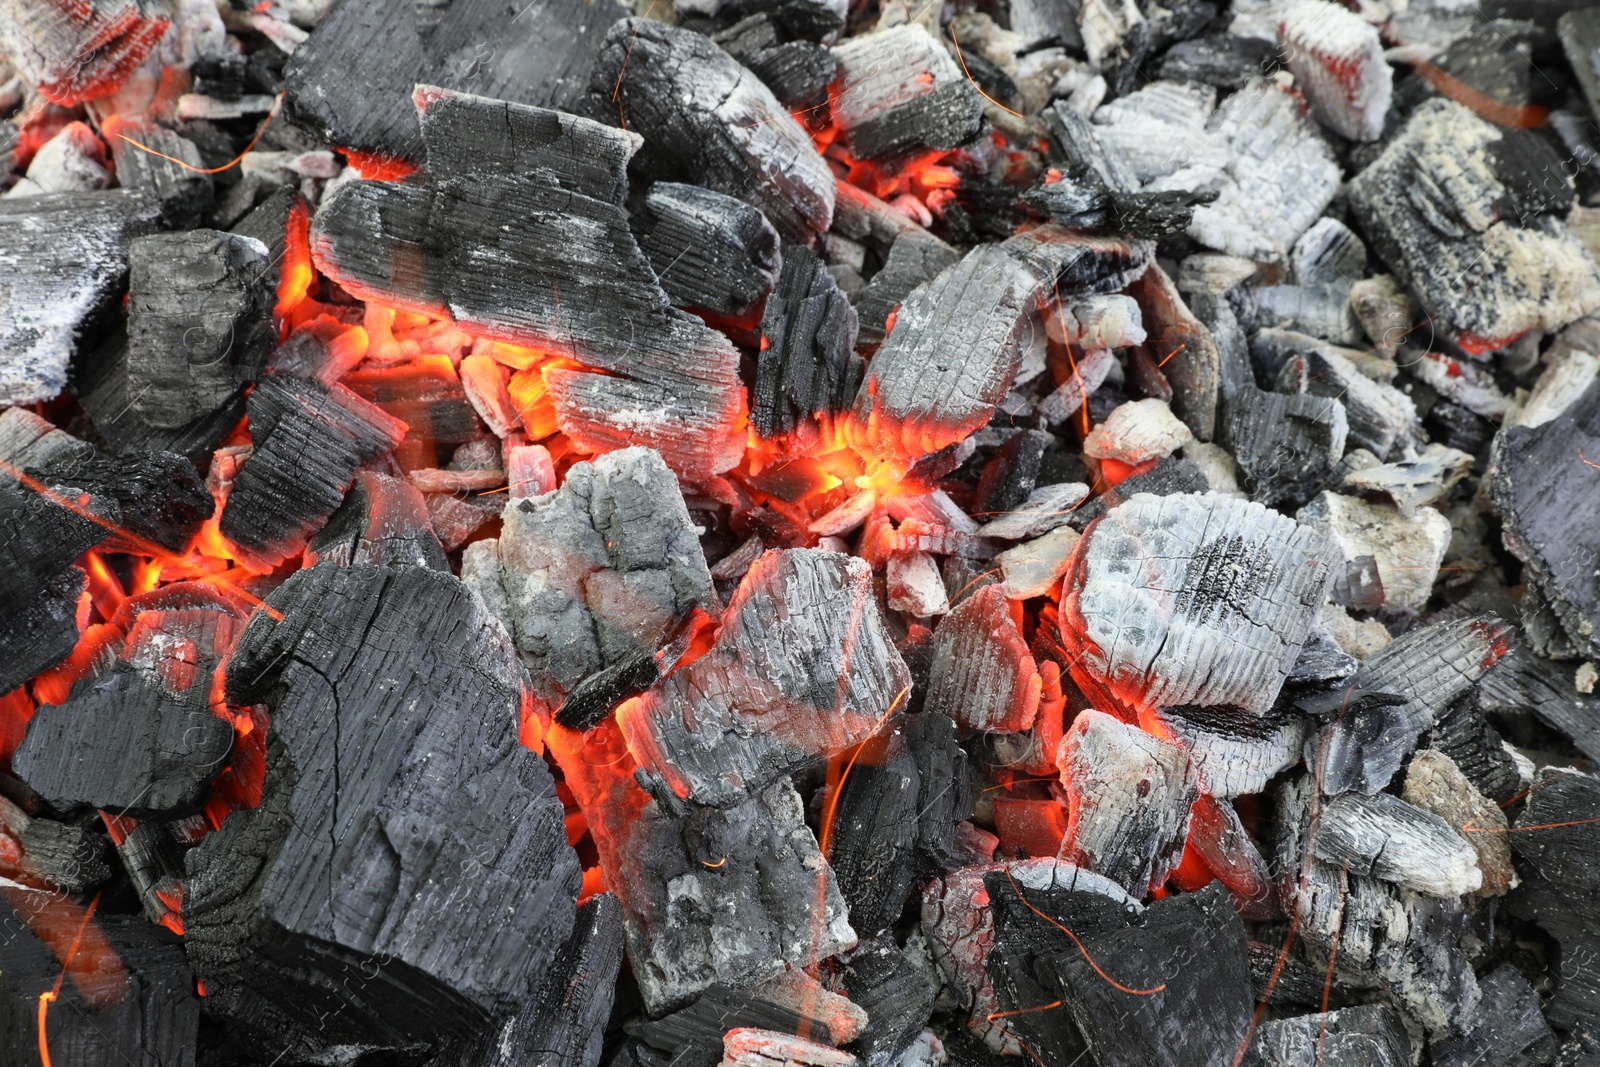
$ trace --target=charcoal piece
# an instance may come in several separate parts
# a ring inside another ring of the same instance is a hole
[[[348,291],[379,303],[453,319],[478,335],[573,357],[582,367],[545,367],[540,374],[560,429],[587,451],[601,452],[637,443],[659,448],[677,470],[706,475],[718,468],[742,402],[737,353],[724,337],[671,306],[628,227],[623,207],[627,161],[639,143],[635,136],[569,115],[423,87],[416,96],[429,155],[423,183],[352,182],[323,203],[312,226],[313,260]]]
[[[1351,182],[1351,207],[1378,253],[1419,301],[1434,327],[1471,352],[1497,349],[1529,330],[1551,332],[1600,307],[1600,280],[1593,262],[1565,225],[1540,205],[1510,210],[1530,146],[1520,145],[1512,152],[1508,134],[1454,102],[1435,99],[1417,108],[1398,137],[1391,141],[1382,155]]]
[[[787,40],[788,35],[779,18],[767,12],[760,12],[744,18],[727,29],[713,35],[713,40],[725,51],[759,78],[782,104],[793,107],[815,102],[834,78],[837,71],[837,62],[828,48],[810,41]],[[815,5],[796,5],[815,9]]]
[[[1556,1027],[1569,1029],[1600,1016],[1600,975],[1592,964],[1600,952],[1600,881],[1595,857],[1600,853],[1600,779],[1563,768],[1543,768],[1527,794],[1527,803],[1510,836],[1523,884],[1508,901],[1514,915],[1536,922],[1559,942],[1561,965],[1553,996],[1545,1001],[1545,1017]]]
[[[87,584],[87,573],[76,567],[68,567],[52,577],[31,599],[22,601],[0,614],[0,693],[8,693],[40,673],[58,664],[71,653],[79,638],[76,616],[80,597]]]
[[[128,249],[133,238],[154,231],[158,214],[155,203],[136,193],[118,191],[7,198],[0,202],[0,313],[0,405],[10,406],[52,399],[66,386],[68,367],[81,344],[88,342],[120,295],[128,272]]]
[[[853,1055],[802,1037],[759,1029],[739,1028],[728,1032],[723,1039],[723,1067],[827,1067],[857,1067],[858,1061]]]
[[[1354,991],[1341,980],[1328,983],[1326,968],[1316,968],[1299,952],[1284,950],[1284,941],[1275,939],[1271,944],[1253,940],[1248,944],[1253,987],[1257,992],[1257,1003],[1265,1002],[1275,1009],[1287,1011],[1295,1008],[1316,1009],[1321,1006],[1325,988],[1328,994],[1328,1007],[1338,1009],[1351,1005],[1356,999]],[[1273,937],[1278,931],[1268,928],[1263,933]]]
[[[1537,426],[1517,426],[1505,431],[1495,449],[1488,482],[1491,498],[1503,518],[1505,544],[1523,563],[1569,636],[1592,656],[1600,655],[1600,581],[1591,562],[1600,551],[1600,537],[1578,520],[1578,510],[1561,503],[1572,486],[1587,485],[1597,472],[1585,462],[1587,456],[1600,455],[1600,382],[1593,383],[1558,416]]]
[[[1329,686],[1345,681],[1355,673],[1360,662],[1344,651],[1326,628],[1317,628],[1310,634],[1287,679],[1290,684]]]
[[[1225,90],[1238,90],[1264,73],[1277,53],[1271,42],[1229,33],[1222,33],[1180,41],[1167,50],[1155,69],[1155,76],[1163,80],[1184,81],[1210,85]]]
[[[1294,394],[1307,394],[1336,399],[1343,405],[1348,425],[1347,446],[1367,449],[1383,462],[1419,433],[1419,419],[1411,399],[1397,388],[1373,381],[1332,346],[1320,345],[1309,337],[1302,350],[1286,359],[1279,370],[1276,384],[1279,391]]]
[[[252,389],[247,404],[253,449],[239,468],[220,518],[219,529],[244,565],[266,571],[299,550],[339,507],[360,466],[383,457],[399,443],[405,426],[339,384],[330,388],[315,380],[269,373]]]
[[[992,516],[979,530],[980,535],[987,538],[1018,541],[1031,539],[1068,524],[1078,507],[1088,500],[1088,486],[1082,482],[1058,482],[1036,487],[1026,499],[1000,515]],[[1041,461],[1041,477],[1050,477]]]
[[[162,6],[142,0],[41,0],[8,0],[0,10],[0,48],[23,77],[51,102],[68,107],[116,92],[156,46],[172,23],[170,13]]]
[[[641,652],[654,654],[671,628],[694,607],[711,608],[716,604],[710,574],[676,480],[658,452],[632,447],[572,466],[559,492],[517,501],[503,511],[501,537],[470,545],[463,562],[463,576],[508,625],[540,701],[552,711],[586,676]]]
[[[7,467],[0,467],[0,485],[11,487],[18,484],[15,472],[47,469],[56,462],[95,455],[93,446],[57,428],[46,419],[22,407],[12,407],[0,412],[0,459]]]
[[[1039,184],[1029,188],[1021,196],[1022,202],[1033,211],[1063,225],[1082,230],[1098,230],[1110,227],[1112,222],[1111,195],[1105,188],[1091,177],[1081,178],[1070,177],[1053,167],[1044,173]]]
[[[631,751],[648,774],[661,778],[675,795],[698,804],[729,805],[743,801],[747,788],[758,788],[818,757],[832,756],[867,738],[882,720],[905,702],[911,679],[872,601],[870,569],[863,560],[840,553],[798,549],[767,552],[751,566],[724,612],[712,650],[665,678],[657,687],[619,710],[618,719]]]
[[[1439,816],[1384,792],[1367,797],[1357,793],[1344,793],[1321,806],[1314,849],[1317,858],[1361,876],[1370,876],[1437,897],[1454,897],[1477,891],[1483,882],[1474,851],[1456,830]]]
[[[833,122],[844,132],[853,154],[859,159],[880,159],[923,149],[950,150],[975,138],[983,127],[982,97],[947,50],[920,24],[915,23],[849,38],[832,48],[840,73],[831,93]]]
[[[1028,500],[1037,483],[1043,454],[1056,442],[1052,434],[1041,431],[1025,431],[1010,438],[995,454],[985,466],[976,489],[971,510],[974,517],[987,518],[1008,514]]]
[[[121,516],[114,501],[95,497],[75,511],[56,502],[56,498],[77,504],[81,489],[67,485],[45,486],[54,499],[31,488],[0,486],[0,605],[25,605],[46,592],[80,555],[109,536],[105,525],[114,525]]]
[[[1093,709],[1079,713],[1054,754],[1069,807],[1068,827],[1060,855],[1064,859],[1109,878],[1140,899],[1163,882],[1181,857],[1192,807],[1199,794],[1198,776],[1192,761],[1181,748]]]
[[[1407,520],[1415,517],[1418,508],[1438,502],[1471,471],[1475,459],[1470,454],[1436,444],[1430,443],[1415,458],[1350,472],[1345,478],[1344,486],[1362,491],[1383,493],[1393,501]]]
[[[1477,692],[1468,691],[1443,713],[1425,737],[1425,747],[1448,757],[1478,791],[1497,804],[1507,804],[1523,787],[1521,776],[1504,740],[1487,720]],[[1530,655],[1523,645],[1510,651],[1479,684],[1500,693],[1500,680],[1516,671],[1516,663]]]
[[[1280,35],[1289,69],[1294,75],[1296,88],[1304,92],[1318,120],[1344,138],[1372,142],[1381,136],[1392,96],[1392,72],[1385,59],[1378,29],[1352,12],[1323,0],[1298,0],[1284,8],[1279,16]]]
[[[328,143],[380,159],[419,161],[426,154],[410,99],[414,85],[424,83],[535,106],[574,110],[587,89],[586,76],[598,56],[604,32],[627,11],[612,0],[538,0],[510,15],[492,0],[453,0],[448,4],[411,5],[399,10],[385,0],[345,0],[330,11],[284,68],[287,116]],[[363,72],[359,84],[350,81],[353,69]]]
[[[471,1034],[489,1014],[522,1004],[557,957],[571,930],[581,871],[564,835],[562,808],[542,758],[519,743],[527,682],[507,634],[459,579],[418,567],[336,566],[325,563],[299,571],[269,596],[270,612],[257,612],[227,666],[227,699],[232,703],[266,702],[271,716],[262,804],[232,817],[187,855],[183,908],[186,948],[208,990],[208,1011],[230,1020],[270,1055],[314,1056],[348,1043],[391,1048]]]
[[[1541,1011],[1541,999],[1525,977],[1510,964],[1503,964],[1478,982],[1483,996],[1478,1017],[1469,1024],[1459,1036],[1430,1043],[1429,1050],[1434,1067],[1473,1067],[1485,1064],[1503,1064],[1507,1067],[1534,1067],[1555,1062],[1557,1039]]]
[[[760,209],[784,238],[800,242],[830,227],[834,203],[833,175],[801,128],[762,82],[704,35],[636,17],[614,23],[607,32],[591,75],[590,90],[600,114],[617,114],[619,123],[644,138],[646,158],[666,177],[694,182],[740,198]]]
[[[1057,101],[1040,114],[1048,137],[1046,142],[1050,159],[1061,164],[1066,176],[1091,188],[1101,188],[1107,192],[1130,193],[1140,190],[1140,182],[1120,148],[1103,140],[1096,127],[1064,101]]]
[[[1161,190],[1126,193],[1112,192],[1109,197],[1112,226],[1116,231],[1141,239],[1159,240],[1184,234],[1191,225],[1195,206],[1215,201],[1217,194],[1209,191]]]
[[[214,193],[212,176],[206,172],[200,153],[194,142],[178,133],[147,119],[115,116],[106,121],[102,130],[110,147],[119,186],[148,196],[159,203],[163,222],[174,227],[192,227],[211,207]]]
[[[1323,792],[1330,797],[1353,790],[1372,796],[1386,786],[1420,737],[1507,652],[1508,627],[1492,616],[1438,622],[1409,632],[1364,662],[1350,683],[1352,697],[1359,691],[1404,697],[1405,703],[1352,699],[1331,705],[1338,716],[1317,735],[1307,740],[1307,761],[1317,767]]]
[[[157,428],[144,421],[130,404],[133,393],[129,388],[125,338],[116,335],[77,365],[72,387],[98,435],[113,453],[122,454],[166,451],[186,457],[199,468],[209,468],[211,454],[241,422],[246,412],[243,394],[237,395],[231,403],[185,427],[174,430]]]
[[[1002,586],[990,584],[967,597],[940,621],[934,633],[932,665],[924,697],[924,710],[948,716],[967,730],[987,732],[1024,732],[1032,727],[1039,705],[1042,679],[1012,614]]]
[[[291,237],[297,242],[304,237],[309,216],[308,204],[297,189],[287,186],[273,193],[230,227],[230,232],[258,241],[268,249],[268,269],[263,283],[274,293],[280,292],[286,268],[295,271],[303,270],[305,265],[301,249],[291,254],[289,247]],[[310,283],[308,274],[303,281]]]
[[[161,429],[178,429],[215,412],[256,379],[276,338],[271,314],[275,293],[265,285],[267,247],[251,239],[207,229],[181,233],[154,235],[134,240],[129,255],[128,387],[133,393],[132,408],[143,421]]]
[[[654,1048],[670,1054],[678,1054],[687,1047],[717,1045],[729,1029],[745,1027],[794,1034],[808,1034],[832,1044],[840,1043],[838,1035],[833,1034],[819,1006],[815,1013],[796,1010],[766,999],[760,989],[736,988],[717,982],[708,987],[689,1005],[657,1019],[642,1019],[627,1024],[629,1034]]]
[[[170,904],[181,891],[181,880],[184,874],[183,854],[191,842],[180,842],[174,830],[181,822],[121,820],[120,816],[116,823],[121,840],[115,847],[115,852],[141,905],[144,916],[149,922],[164,925],[179,920]]]
[[[1329,534],[1348,564],[1371,558],[1378,580],[1375,586],[1364,578],[1358,588],[1351,570],[1347,570],[1353,594],[1359,587],[1372,594],[1382,591],[1382,606],[1393,612],[1417,613],[1425,607],[1432,594],[1434,581],[1452,536],[1450,522],[1434,508],[1420,507],[1409,520],[1394,507],[1332,492],[1322,492],[1297,512],[1296,518]],[[1348,606],[1359,608],[1371,601],[1356,595]]]
[[[876,346],[888,335],[888,319],[916,288],[931,281],[960,258],[959,253],[939,238],[920,230],[909,230],[894,239],[883,265],[873,276],[864,290],[852,296],[859,319],[858,344]]]
[[[1476,892],[1478,896],[1503,896],[1516,881],[1509,843],[1507,818],[1501,808],[1484,796],[1447,756],[1437,750],[1424,750],[1415,754],[1409,765],[1402,797],[1404,801],[1439,816],[1472,847],[1477,857],[1477,865],[1482,874],[1482,884]]]
[[[956,743],[954,724],[942,714],[926,712],[889,720],[886,727],[864,745],[840,790],[832,826],[829,859],[854,927],[862,937],[873,937],[898,922],[915,881],[931,870],[953,864],[955,824],[971,815],[973,798],[967,776],[967,755]]]
[[[6,933],[0,950],[0,1035],[12,1063],[42,1062],[36,1050],[47,1049],[52,1064],[118,1063],[160,1065],[193,1063],[202,1007],[180,938],[137,917],[98,910],[84,927],[85,909],[63,895],[13,883],[0,903],[0,925]],[[73,939],[80,927],[84,929],[72,954]],[[63,981],[62,957],[71,958]]]
[[[888,933],[864,942],[843,960],[842,981],[851,998],[867,1013],[870,1023],[854,1044],[862,1067],[892,1067],[915,1041],[931,1016],[940,984],[925,948],[915,941],[902,950]]]
[[[1592,759],[1600,759],[1600,696],[1581,692],[1575,687],[1573,672],[1564,665],[1555,663],[1536,655],[1524,645],[1514,647],[1481,680],[1482,709],[1516,712],[1530,711],[1542,722],[1567,736],[1579,750]]]
[[[107,459],[89,455],[66,457],[36,471],[47,483],[71,485],[85,489],[98,499],[114,501],[120,515],[116,532],[148,541],[177,553],[185,550],[205,520],[211,518],[216,505],[200,473],[188,458],[164,450],[129,454]]]
[[[840,178],[835,181],[835,214],[831,232],[868,246],[886,257],[898,236],[907,233],[927,233],[926,229],[907,213],[894,207],[866,190]]]
[[[447,574],[450,568],[442,546],[432,531],[423,495],[407,483],[380,473],[360,472],[340,506],[308,544],[306,566],[325,561],[342,566],[353,565],[423,566]]]
[[[1330,1067],[1406,1067],[1415,1061],[1412,1043],[1401,1016],[1391,1006],[1374,1004],[1353,1006],[1330,1012],[1265,1022],[1254,1033],[1250,1056],[1244,1062],[1255,1067],[1298,1067],[1310,1062]]]
[[[1194,1067],[1230,1062],[1242,1043],[1251,1020],[1252,1004],[1245,930],[1222,886],[1213,885],[1196,892],[1153,902],[1132,926],[1080,933],[1082,951],[1065,938],[1039,966],[1042,974],[1067,1006],[1095,1060],[1106,1067],[1142,1067],[1153,1064]],[[1115,976],[1121,988],[1107,982],[1089,960],[1093,959]],[[1155,991],[1130,995],[1127,988]]]
[[[1148,333],[1146,347],[1161,364],[1161,370],[1173,386],[1172,408],[1201,442],[1211,440],[1216,429],[1217,403],[1221,381],[1220,356],[1210,331],[1189,309],[1173,282],[1159,266],[1153,265],[1129,289],[1129,293],[1139,304],[1143,323]]]
[[[643,210],[634,220],[637,240],[670,300],[677,307],[698,308],[736,318],[751,312],[776,283],[782,259],[777,233],[758,210],[733,196],[692,185],[658,181],[644,198]]]
[[[1111,509],[1139,494],[1162,496],[1203,493],[1211,490],[1210,482],[1199,466],[1190,460],[1170,457],[1158,461],[1148,469],[1131,475],[1112,487],[1106,488],[1098,495],[1085,500],[1071,511],[1066,522],[1075,529],[1086,530],[1090,524]]]
[[[1183,706],[1160,708],[1155,715],[1172,732],[1173,740],[1188,751],[1205,794],[1224,800],[1261,792],[1270,779],[1299,761],[1310,724],[1307,717],[1282,700],[1262,716],[1230,707]]]
[[[1308,499],[1324,483],[1343,454],[1350,429],[1345,408],[1339,400],[1306,393],[1289,394],[1269,393],[1246,384],[1225,403],[1222,441],[1234,454],[1242,484],[1255,500],[1269,504]]]
[[[1107,707],[1124,698],[1152,707],[1184,704],[1233,705],[1259,715],[1269,711],[1307,636],[1332,574],[1333,547],[1323,535],[1256,504],[1212,493],[1159,496],[1140,493],[1107,512],[1087,532],[1062,590],[1060,631],[1065,646],[1079,656],[1072,675],[1097,693],[1108,686],[1124,696],[1107,695]]]
[[[795,432],[807,420],[826,426],[848,406],[861,382],[865,367],[854,351],[858,327],[857,314],[818,255],[808,247],[790,244],[783,247],[782,268],[763,313],[755,382],[750,400],[750,424],[759,436],[768,439]]]

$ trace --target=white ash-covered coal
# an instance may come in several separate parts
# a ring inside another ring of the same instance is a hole
[[[0,978],[0,1067],[1089,1067],[1585,1067],[1600,1057],[1600,9],[1562,1],[1230,0],[0,0]]]

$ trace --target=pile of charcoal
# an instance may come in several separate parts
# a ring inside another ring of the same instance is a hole
[[[1600,11],[1555,0],[937,0],[0,0],[0,1067],[1029,1067],[1598,1067],[1600,1019]]]

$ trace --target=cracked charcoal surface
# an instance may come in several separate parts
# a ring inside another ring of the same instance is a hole
[[[783,251],[782,271],[764,309],[755,383],[750,396],[752,428],[765,439],[793,433],[805,422],[812,421],[824,426],[849,406],[864,375],[862,360],[854,353],[859,325],[857,313],[815,252],[805,246],[789,245]]]
[[[832,48],[840,69],[833,95],[833,120],[844,131],[857,158],[877,159],[924,148],[950,149],[977,136],[983,124],[982,100],[954,59],[923,26],[914,24],[849,39]]]
[[[729,195],[692,185],[660,181],[651,186],[644,200],[644,209],[634,220],[639,243],[674,306],[700,308],[737,318],[751,312],[775,284],[782,261],[777,233],[757,209]]]

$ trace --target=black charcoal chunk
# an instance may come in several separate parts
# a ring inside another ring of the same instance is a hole
[[[833,120],[845,134],[854,155],[861,159],[880,159],[922,149],[949,150],[976,137],[983,126],[982,98],[949,52],[922,25],[914,23],[848,38],[833,48],[840,75],[831,92]]]
[[[496,0],[453,0],[449,3],[392,4],[386,0],[343,0],[320,22],[311,37],[297,49],[285,68],[287,115],[334,146],[380,157],[420,162],[425,153],[410,97],[417,82],[530,105],[573,111],[587,90],[587,78],[608,27],[628,12],[614,0],[537,0],[511,8]]]
[[[645,196],[643,212],[633,218],[638,242],[674,306],[701,309],[737,318],[751,312],[775,284],[782,259],[776,232],[757,209],[734,197],[693,185],[658,181]]]
[[[750,403],[750,424],[764,440],[793,433],[809,422],[813,434],[846,409],[861,384],[865,364],[855,352],[859,317],[820,258],[808,247],[790,244],[783,249],[782,271],[763,311],[755,380]]]
[[[1221,800],[1261,792],[1270,779],[1299,761],[1304,740],[1310,728],[1309,719],[1282,698],[1265,716],[1230,707],[1177,706],[1159,709],[1156,714],[1188,752],[1196,768],[1204,792]]]
[[[1481,699],[1484,710],[1513,712],[1530,711],[1543,723],[1567,736],[1588,758],[1600,760],[1600,696],[1579,691],[1574,684],[1574,671],[1568,664],[1558,664],[1538,656],[1523,644],[1513,648],[1481,681]]]
[[[1107,192],[1131,193],[1140,190],[1140,182],[1121,150],[1101,139],[1093,124],[1075,111],[1064,101],[1058,101],[1042,112],[1041,118],[1045,126],[1050,159],[1059,164],[1066,177],[1090,187],[1102,188]]]
[[[1348,424],[1347,447],[1362,447],[1384,462],[1399,449],[1420,435],[1416,410],[1409,397],[1398,389],[1372,380],[1335,347],[1318,344],[1308,336],[1296,353],[1285,360],[1277,376],[1277,388],[1281,393],[1306,394],[1338,400],[1343,407]]]
[[[1000,448],[985,466],[978,482],[970,511],[974,517],[987,520],[1010,513],[1027,501],[1038,482],[1043,455],[1055,442],[1053,435],[1043,431],[1032,430],[1016,434]]]
[[[191,227],[212,205],[214,192],[212,175],[206,173],[199,149],[189,138],[147,119],[124,119],[117,117],[105,123],[104,132],[109,143],[119,186],[148,196],[159,204],[163,221],[171,227]]]
[[[542,758],[519,743],[527,680],[504,630],[460,580],[428,569],[319,565],[295,573],[254,617],[226,668],[229,702],[268,704],[267,774],[261,806],[235,815],[187,855],[183,915],[186,948],[208,990],[207,1011],[229,1020],[270,1056],[313,1057],[345,1044],[391,1049],[472,1034],[487,1018],[523,1004],[560,954],[573,925],[580,870],[563,831],[563,809]]]
[[[1328,1067],[1407,1067],[1415,1061],[1413,1047],[1402,1017],[1391,1006],[1374,1004],[1353,1006],[1326,1013],[1264,1022],[1256,1031],[1246,1063],[1255,1067],[1295,1067],[1315,1063]]]
[[[1271,42],[1230,33],[1223,33],[1177,42],[1165,53],[1156,69],[1155,77],[1165,80],[1206,84],[1225,90],[1240,90],[1253,79],[1267,73],[1277,53]]]
[[[125,338],[119,332],[78,364],[72,388],[97,433],[113,453],[121,454],[163,451],[185,456],[200,469],[208,469],[213,452],[238,425],[246,412],[242,392],[228,404],[180,429],[163,429],[147,423],[133,407]]]
[[[1496,803],[1507,804],[1523,789],[1521,774],[1502,737],[1487,720],[1481,704],[1491,702],[1470,690],[1444,712],[1426,737],[1426,746],[1447,756],[1480,793]],[[1494,688],[1497,694],[1504,693],[1502,679],[1515,678],[1516,662],[1532,655],[1522,646],[1517,646],[1481,680],[1480,685]],[[1522,691],[1518,688],[1516,700],[1523,701]]]
[[[443,548],[432,529],[423,495],[409,483],[371,471],[358,474],[343,502],[309,544],[305,562],[308,566],[324,560],[343,566],[354,564],[427,567],[447,574],[450,569]]]
[[[1103,488],[1099,495],[1091,497],[1073,509],[1066,524],[1081,531],[1112,508],[1139,494],[1162,496],[1205,493],[1211,489],[1209,481],[1199,467],[1190,460],[1170,456],[1155,462],[1150,468],[1131,475],[1113,487]]]
[[[908,230],[894,239],[883,265],[868,282],[866,288],[853,297],[860,324],[858,344],[875,346],[880,344],[888,333],[888,318],[918,287],[930,281],[961,258],[957,251],[940,239],[922,230]]]
[[[206,229],[183,233],[153,235],[135,240],[131,246],[127,368],[132,408],[143,421],[161,429],[179,429],[222,408],[257,378],[276,337],[271,315],[276,292],[267,286],[268,250],[253,239]]]
[[[121,516],[114,501],[94,497],[80,505],[83,489],[68,485],[45,485],[42,493],[38,488],[0,484],[0,605],[26,605],[39,596],[85,552],[108,537],[107,525],[114,525]],[[56,501],[73,504],[72,509]]]
[[[35,469],[35,474],[47,483],[72,485],[88,491],[97,498],[114,501],[119,510],[118,533],[151,542],[176,553],[184,551],[204,521],[211,517],[216,506],[202,475],[188,458],[171,452],[157,450],[103,458],[91,455],[68,456]]]
[[[655,1020],[643,1019],[628,1024],[628,1034],[654,1048],[675,1056],[681,1055],[684,1049],[719,1046],[725,1032],[736,1028],[753,1028],[792,1034],[804,1034],[832,1043],[838,1043],[820,1009],[814,1014],[774,1002],[747,986],[729,986],[719,982],[708,987],[689,1005]]]
[[[747,17],[712,37],[720,46],[766,84],[780,102],[792,107],[816,102],[837,73],[837,62],[827,47],[810,41],[789,40],[780,18],[764,11]],[[816,9],[817,5],[795,4]]]
[[[1525,977],[1509,964],[1503,964],[1478,982],[1483,995],[1478,1017],[1458,1036],[1429,1044],[1429,1051],[1434,1067],[1481,1067],[1488,1064],[1500,1064],[1506,1067],[1541,1067],[1555,1061],[1558,1041],[1541,1011],[1541,999]]]
[[[87,573],[76,567],[67,567],[50,579],[31,599],[19,601],[0,614],[0,694],[8,693],[40,673],[58,664],[71,653],[79,637],[76,620],[79,598],[87,583]]]
[[[844,988],[868,1016],[869,1023],[854,1045],[863,1067],[891,1067],[921,1033],[933,1011],[939,984],[933,964],[922,945],[901,949],[887,933],[864,943],[843,960],[842,975]]]
[[[1350,428],[1345,408],[1339,399],[1304,393],[1289,394],[1269,393],[1246,384],[1224,402],[1222,443],[1233,452],[1241,484],[1255,500],[1272,505],[1309,499],[1326,482],[1344,452]]]

